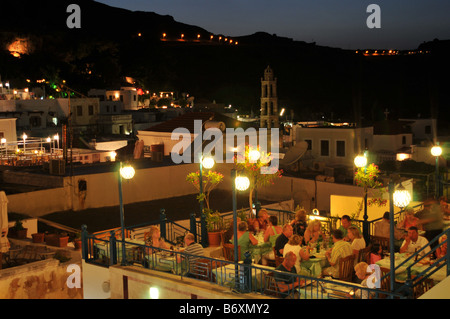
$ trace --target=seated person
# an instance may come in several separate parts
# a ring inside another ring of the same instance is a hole
[[[321,235],[322,239],[325,237],[321,229],[321,222],[318,220],[312,220],[314,221],[310,221],[304,234],[304,240],[305,244],[314,243],[318,242]]]
[[[369,266],[366,262],[361,262],[356,264],[354,268],[355,272],[356,275],[359,280],[361,280],[361,286],[368,288],[367,281],[374,271],[370,270]],[[369,297],[371,297],[375,295],[376,294],[368,291],[369,290],[363,289],[357,289],[354,294],[354,298],[363,299],[369,299]],[[375,280],[376,280],[375,276],[370,280],[373,280],[372,283],[371,287],[375,287]]]
[[[245,252],[249,251],[251,245],[258,245],[258,241],[248,230],[248,225],[245,221],[241,221],[241,222],[238,226],[237,232],[238,240],[238,244],[240,247],[241,253],[240,260],[244,260],[245,258]],[[234,241],[234,236],[231,240],[232,244]]]
[[[332,239],[334,244],[333,248],[327,250],[325,254],[326,258],[330,265],[330,267],[323,269],[323,276],[331,276],[338,279],[339,277],[339,262],[340,258],[343,258],[352,255],[353,253],[350,243],[344,241],[343,235],[341,231],[339,229],[332,231]]]
[[[302,239],[299,235],[294,234],[289,240],[289,241],[284,247],[283,254],[284,258],[289,252],[293,252],[296,255],[297,259],[295,265],[298,274],[310,276],[311,275],[309,270],[307,269],[302,269],[301,265],[301,261],[305,261],[309,260],[309,253],[307,249],[302,249],[301,245]]]
[[[351,226],[356,226],[361,233],[361,229],[357,226],[353,224],[351,224],[351,220],[350,216],[346,215],[343,215],[341,218],[341,225],[339,228],[339,229],[342,233],[344,242],[345,241],[350,241],[350,240],[347,235],[348,228]]]
[[[292,290],[299,286],[299,280],[297,276],[296,278],[297,272],[295,265],[297,257],[293,252],[287,253],[283,262],[275,269],[281,271],[288,273],[289,274],[275,273],[274,277],[279,291],[281,293],[281,297],[284,298],[289,297]]]
[[[285,245],[286,245],[293,234],[293,229],[291,225],[287,224],[286,223],[283,227],[283,231],[282,232],[278,237],[275,243],[275,253],[276,253],[278,257],[283,257],[283,252]]]
[[[435,254],[437,259],[441,258],[442,257],[446,256],[447,252],[447,243],[441,244],[443,242],[446,240],[447,240],[447,235],[444,235],[439,238],[439,245],[436,249]]]
[[[191,233],[187,233],[184,238],[185,248],[182,250],[183,252],[194,256],[188,256],[182,258],[186,258],[188,262],[189,267],[188,270],[188,275],[186,276],[192,276],[192,272],[195,270],[194,266],[198,259],[202,258],[196,256],[204,256],[204,249],[202,245],[198,243],[195,242],[195,236]],[[180,262],[182,257],[181,254],[177,254],[177,261]]]
[[[402,221],[398,223],[397,227],[401,229],[403,229],[407,231],[410,227],[414,226],[420,228],[418,227],[418,223],[419,219],[418,218],[414,216],[414,210],[410,208],[409,208],[406,210],[405,217]]]
[[[270,216],[269,219],[269,225],[266,230],[264,234],[264,242],[270,242],[272,248],[276,247],[275,246],[275,244],[277,239],[282,232],[282,227],[278,225],[278,220],[277,216]],[[270,252],[262,256],[262,264],[264,265],[268,265],[268,261],[270,260],[274,260],[275,258],[273,249]]]
[[[266,209],[262,209],[258,212],[258,216],[256,219],[253,224],[253,228],[254,232],[264,231],[267,229],[268,225],[268,216],[269,216]]]
[[[389,212],[385,212],[381,221],[375,223],[374,226],[374,236],[386,238],[390,238],[390,214]],[[394,245],[397,251],[398,250],[405,236],[404,231],[400,230],[396,227],[394,227],[394,239],[395,237],[394,244]]]
[[[290,223],[293,228],[293,232],[303,238],[304,237],[304,233],[307,227],[306,216],[306,211],[303,209],[301,209],[296,212],[295,219],[290,222],[292,223]]]
[[[400,249],[400,253],[414,253],[422,248],[428,244],[428,240],[424,237],[418,235],[418,228],[416,227],[410,227],[408,230],[408,234],[405,239]],[[431,250],[429,245],[427,248],[422,251],[419,255],[423,255],[427,253]]]

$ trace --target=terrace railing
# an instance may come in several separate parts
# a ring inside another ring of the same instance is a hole
[[[163,249],[132,242],[126,242],[126,255],[125,264],[174,274],[178,277],[187,277],[216,284],[239,293],[251,293],[278,298],[283,298],[287,296],[300,299],[327,299],[376,298],[381,295],[387,295],[393,298],[404,298],[401,294],[388,292],[375,289],[364,288],[359,285],[346,282],[331,280],[327,278],[318,278],[288,273],[276,270],[273,268],[251,264],[250,255],[242,262],[237,263],[221,259],[189,254],[168,249]],[[95,234],[88,234],[84,226],[82,233],[83,247],[83,258],[89,263],[105,267],[116,264],[123,264],[124,260],[121,255],[121,247],[122,241],[116,238],[114,231],[109,232],[109,239],[98,239]],[[281,292],[277,282],[278,277],[291,281],[300,281],[301,287],[285,292]]]

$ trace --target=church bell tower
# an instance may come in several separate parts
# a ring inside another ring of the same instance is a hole
[[[278,128],[279,126],[278,108],[277,87],[277,80],[274,75],[272,70],[269,65],[264,72],[264,77],[261,78],[261,104],[260,127],[263,128]]]

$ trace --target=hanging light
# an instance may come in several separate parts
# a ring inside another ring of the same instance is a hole
[[[131,165],[127,164],[126,165],[120,168],[120,175],[125,179],[129,179],[133,178],[135,174],[135,170],[134,169]]]
[[[244,176],[237,176],[235,180],[235,185],[236,189],[240,191],[244,191],[248,189],[250,185],[250,181],[248,177]]]
[[[431,149],[431,154],[436,157],[440,156],[442,153],[442,148],[439,146],[433,146]]]
[[[354,162],[355,166],[359,168],[365,167],[367,164],[367,158],[365,156],[361,155],[355,157]]]
[[[405,207],[411,202],[411,195],[408,190],[407,190],[400,184],[398,188],[395,191],[393,195],[393,197],[394,205],[400,208],[404,208]]]
[[[211,169],[214,166],[215,162],[213,158],[211,157],[204,157],[202,160],[202,166],[207,169]]]

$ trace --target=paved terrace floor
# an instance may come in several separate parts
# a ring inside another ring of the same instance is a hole
[[[199,205],[195,194],[190,195],[130,204],[124,205],[125,226],[131,226],[153,221],[159,219],[160,209],[164,208],[168,219],[175,221],[188,220],[192,212],[199,216]],[[114,206],[76,211],[66,211],[53,213],[43,216],[41,218],[76,229],[80,229],[83,224],[87,225],[89,233],[120,227],[120,213],[119,206]],[[210,202],[212,210],[217,210],[222,213],[232,211],[232,195],[230,191],[220,190],[212,190],[210,197]],[[237,209],[248,207],[248,193],[243,193],[237,195]],[[260,200],[262,205],[271,204],[274,202]],[[45,225],[39,224],[39,231],[45,230]]]

